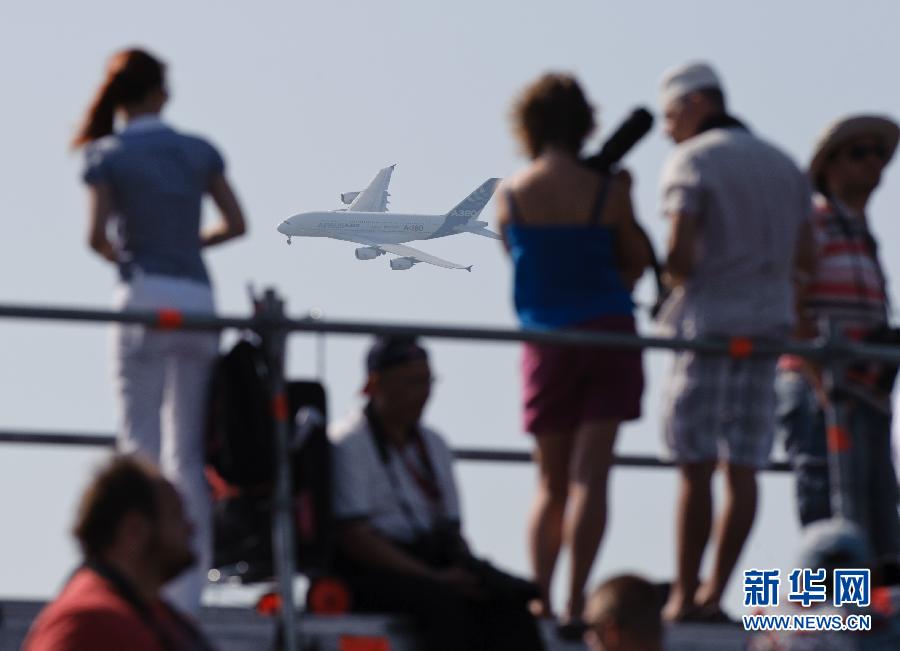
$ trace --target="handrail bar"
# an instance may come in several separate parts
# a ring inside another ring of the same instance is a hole
[[[199,315],[168,310],[154,311],[121,311],[5,304],[0,306],[0,318],[9,318],[140,324],[166,329],[220,329],[227,328],[250,329],[267,328],[287,331],[338,334],[398,335],[485,341],[529,342],[637,349],[644,348],[690,350],[706,353],[728,354],[740,357],[790,354],[818,360],[827,359],[853,359],[900,363],[900,347],[878,345],[849,341],[831,342],[821,339],[810,342],[783,341],[739,338],[725,339],[686,339],[579,330],[556,330],[548,331],[470,326],[438,326],[423,324],[393,324],[380,322],[324,320],[309,316],[298,319]]]
[[[0,444],[51,445],[96,447],[114,447],[116,436],[105,434],[70,433],[38,431],[26,431],[0,430]],[[472,448],[462,447],[452,449],[454,457],[457,461],[503,463],[531,463],[533,454],[526,450],[494,448]],[[614,455],[613,465],[626,467],[662,469],[676,467],[675,463],[667,460],[645,455]],[[792,469],[787,462],[772,462],[764,470],[776,472],[788,472]]]

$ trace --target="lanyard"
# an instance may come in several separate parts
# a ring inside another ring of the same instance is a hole
[[[436,478],[436,474],[419,428],[414,426],[411,435],[419,461],[424,472],[420,471],[403,453],[398,454],[407,471],[428,502],[433,513],[440,514],[443,510],[443,495]],[[364,412],[369,425],[369,430],[379,454],[380,459],[388,476],[395,499],[412,529],[418,533],[422,533],[422,528],[414,514],[411,506],[405,496],[399,480],[390,461],[390,453],[382,426],[370,402]]]
[[[135,589],[122,574],[107,564],[97,561],[86,561],[83,567],[92,571],[107,581],[116,593],[120,597],[129,605],[144,623],[153,633],[159,643],[167,651],[179,651],[179,648],[153,615],[148,604],[140,597]],[[178,626],[192,641],[192,648],[198,651],[213,651],[213,648],[195,626],[190,623],[166,603],[162,602],[163,607],[167,613]]]

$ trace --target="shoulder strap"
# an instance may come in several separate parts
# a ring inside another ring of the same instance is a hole
[[[391,464],[390,455],[382,428],[371,402],[364,410],[370,433],[398,504],[413,531],[420,533],[422,529],[412,510],[411,506],[405,497],[398,478]],[[414,431],[416,450],[427,475],[425,478],[409,465],[401,455],[401,460],[416,483],[430,501],[439,507],[442,503],[442,494],[428,449],[425,444],[420,430],[417,427]]]
[[[592,209],[589,220],[589,225],[594,226],[599,225],[605,205],[608,194],[610,182],[610,177],[607,175],[603,175],[597,193],[593,208]]]

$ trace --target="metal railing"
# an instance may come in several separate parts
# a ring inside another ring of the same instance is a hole
[[[116,443],[116,436],[111,434],[66,433],[62,432],[0,430],[0,444],[49,445],[107,448],[113,448]],[[526,450],[455,447],[451,450],[455,460],[469,462],[498,463],[529,463],[533,461],[532,453]],[[675,462],[643,455],[614,455],[613,465],[634,468],[667,469],[675,467]],[[792,467],[786,462],[771,462],[764,470],[774,472],[790,472]]]
[[[268,289],[262,298],[254,301],[254,316],[238,317],[196,315],[170,310],[124,312],[22,305],[0,305],[0,318],[98,323],[138,324],[164,330],[219,330],[231,328],[252,330],[259,335],[274,377],[272,402],[275,419],[276,478],[273,499],[273,553],[282,605],[281,613],[284,647],[287,651],[297,651],[297,626],[292,587],[294,571],[294,543],[291,522],[290,467],[287,453],[289,436],[284,388],[284,365],[287,334],[300,332],[356,335],[407,335],[437,338],[498,342],[531,342],[614,348],[687,350],[742,358],[791,354],[818,361],[824,366],[828,386],[833,390],[840,385],[841,371],[849,360],[861,360],[900,363],[900,349],[846,341],[835,328],[825,328],[829,336],[810,343],[781,341],[752,340],[744,338],[692,340],[573,330],[539,331],[476,327],[452,327],[417,324],[402,325],[368,322],[330,321],[311,317],[292,319],[285,316],[283,303],[274,290]],[[113,446],[115,437],[101,434],[63,434],[52,432],[26,432],[0,431],[0,443]],[[835,513],[849,515],[847,501],[842,496],[849,484],[846,451],[829,447]],[[476,449],[457,449],[456,458],[469,461],[526,462],[530,460],[528,452]],[[667,468],[674,464],[659,459],[633,456],[616,456],[615,464],[632,467]],[[842,408],[829,408],[828,421],[831,429],[844,427]],[[789,469],[787,464],[771,464],[769,470],[784,471]]]

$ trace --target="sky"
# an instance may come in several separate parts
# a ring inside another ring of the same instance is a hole
[[[890,0],[853,3],[822,1],[731,3],[697,0],[674,3],[585,1],[327,2],[212,2],[130,4],[84,0],[78,3],[5,3],[0,6],[0,83],[3,93],[0,193],[5,211],[0,247],[0,303],[108,307],[115,281],[114,272],[86,248],[86,195],[80,183],[81,157],[67,146],[113,51],[131,45],[145,46],[168,62],[172,97],[164,116],[177,128],[209,137],[220,149],[248,218],[249,236],[207,253],[221,314],[248,314],[247,285],[277,287],[295,317],[317,307],[330,319],[514,327],[509,265],[497,242],[467,234],[421,245],[429,253],[474,266],[472,274],[420,265],[406,272],[391,271],[385,258],[359,262],[347,243],[296,238],[290,248],[274,227],[291,213],[339,207],[339,193],[361,189],[385,165],[397,164],[390,187],[392,211],[443,214],[488,177],[508,175],[526,163],[510,132],[509,113],[515,94],[545,70],[574,72],[597,107],[600,127],[592,148],[636,105],[655,107],[658,78],[673,65],[703,58],[719,69],[734,113],[805,166],[817,135],[829,121],[849,112],[900,114],[900,87],[896,82],[900,5]],[[0,429],[112,433],[115,421],[108,326],[2,320],[0,324]],[[78,559],[68,531],[77,497],[105,453],[96,450],[3,445],[0,449],[0,596],[46,598],[56,591]],[[518,345],[430,340],[434,372],[441,378],[425,418],[454,445],[525,449],[532,443],[520,430]],[[632,570],[661,581],[673,576],[674,472],[619,468],[612,473],[611,520],[591,581]],[[459,464],[465,528],[477,551],[514,570],[527,573],[525,525],[535,477],[531,466]],[[757,523],[737,569],[791,567],[799,536],[790,478],[765,474]],[[671,146],[658,127],[625,159],[635,178],[636,213],[660,248],[668,229],[658,211],[657,178]],[[334,335],[326,339],[325,376],[331,415],[337,417],[361,404],[362,360],[366,338]],[[621,428],[618,453],[662,455],[659,412],[671,356],[653,351],[645,357],[644,419]],[[871,203],[870,220],[882,246],[888,276],[897,290],[900,185],[896,163]],[[315,337],[298,334],[290,339],[288,371],[293,378],[313,377],[318,366]],[[741,615],[741,581],[732,580],[725,604]],[[649,300],[652,284],[645,278],[637,295]],[[483,213],[493,220],[493,201]]]

